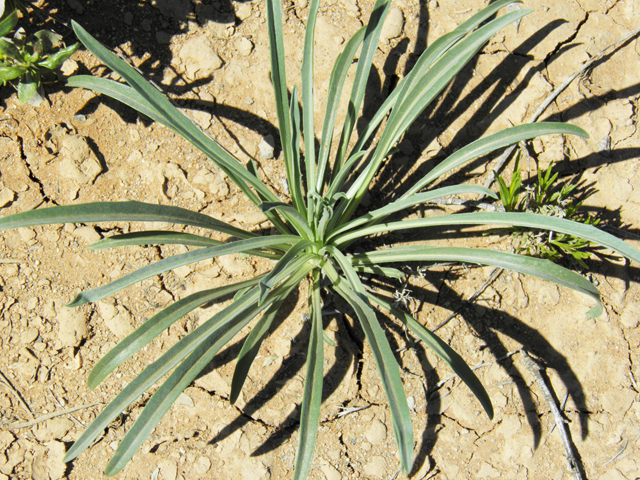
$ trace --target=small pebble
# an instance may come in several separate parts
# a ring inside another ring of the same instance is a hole
[[[266,159],[272,159],[274,156],[274,147],[275,143],[272,135],[266,135],[261,141],[258,146],[259,151],[261,158]]]

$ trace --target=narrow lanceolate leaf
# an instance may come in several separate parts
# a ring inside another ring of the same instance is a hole
[[[89,250],[101,250],[125,246],[140,245],[158,245],[175,244],[187,246],[196,246],[200,247],[215,246],[223,244],[224,242],[206,237],[179,232],[167,231],[145,231],[111,236],[98,241],[88,246]]]
[[[405,277],[405,274],[400,270],[394,268],[377,266],[378,265],[373,265],[369,266],[353,266],[354,270],[361,273],[378,275],[387,277],[392,278],[401,279]]]
[[[287,215],[288,220],[289,219],[296,230],[301,236],[307,239],[313,239],[313,234],[307,223],[305,218],[293,206],[280,202],[264,202],[259,205],[260,210],[265,214],[272,210],[277,210]]]
[[[280,0],[266,0],[266,6],[270,53],[271,65],[271,76],[275,95],[276,111],[278,119],[278,124],[285,165],[287,168],[287,178],[290,183],[299,179],[292,178],[290,169],[293,163],[292,136],[292,129],[288,110],[289,104],[289,96],[286,82],[284,45],[282,31],[282,13]],[[293,201],[296,205],[300,199],[297,199]]]
[[[0,231],[14,228],[65,223],[91,223],[124,221],[129,222],[161,222],[200,227],[242,238],[251,238],[257,235],[232,226],[203,214],[179,207],[144,203],[135,201],[126,202],[99,202],[75,205],[50,207],[16,214],[0,218]]]
[[[277,196],[252,173],[209,135],[173,105],[170,100],[148,81],[135,69],[102,45],[78,24],[72,21],[72,26],[77,36],[90,51],[110,68],[121,76],[139,94],[135,101],[149,112],[156,111],[155,119],[183,137],[202,152],[218,166],[241,190],[254,205],[258,205],[261,201],[278,201]],[[267,214],[268,218],[280,232],[285,233],[289,231],[287,227],[276,214]]]
[[[102,45],[77,23],[72,22],[73,29],[80,40],[90,51],[110,68],[117,73],[138,92],[140,96],[149,107],[160,112],[161,117],[167,120],[163,124],[182,135],[195,146],[217,163],[228,175],[253,201],[257,202],[257,196],[247,188],[247,183],[271,199],[275,200],[273,193],[254,176],[249,173],[239,162],[221,147],[209,136],[196,127],[193,122],[178,110],[157,88],[153,86],[137,71]]]
[[[344,49],[337,58],[332,70],[330,80],[327,97],[327,103],[324,118],[318,158],[318,173],[316,181],[316,192],[322,193],[333,137],[333,133],[337,117],[337,113],[347,72],[354,59],[358,49],[363,41],[366,31],[366,27],[362,27],[346,44]]]
[[[416,83],[393,110],[382,134],[371,161],[352,185],[347,193],[350,205],[345,211],[342,218],[349,218],[358,205],[383,161],[388,155],[390,150],[418,116],[472,58],[496,32],[532,11],[524,9],[516,12],[509,13],[486,24],[467,36],[438,60],[421,81]]]
[[[302,96],[303,116],[302,120],[305,151],[305,158],[307,187],[309,192],[316,192],[316,182],[315,177],[316,171],[315,150],[314,107],[314,91],[313,87],[314,79],[314,59],[315,27],[318,9],[320,4],[320,0],[311,0],[305,33],[305,40],[302,67],[301,71],[302,83]],[[309,201],[309,206],[313,203]]]
[[[496,199],[498,198],[494,192],[485,187],[474,185],[461,185],[445,187],[414,195],[408,198],[403,198],[397,201],[391,203],[379,209],[370,212],[345,224],[341,227],[332,233],[332,237],[365,224],[369,225],[385,219],[393,214],[407,209],[417,205],[423,204],[438,198],[453,195],[458,195],[476,193],[489,196]]]
[[[299,255],[303,251],[313,245],[311,241],[303,239],[290,247],[289,249],[276,264],[270,272],[266,274],[259,284],[260,294],[260,302],[264,301],[268,293],[273,287],[275,279],[283,269]]]
[[[351,260],[353,264],[357,265],[361,264],[366,265],[395,262],[452,261],[485,265],[490,265],[538,277],[578,291],[591,297],[596,301],[596,305],[586,313],[590,316],[598,316],[603,312],[598,290],[593,284],[581,276],[548,260],[492,250],[451,247],[434,247],[422,245],[413,245],[409,246],[395,247],[383,250],[367,252],[363,254],[353,256]]]
[[[497,225],[525,227],[568,234],[581,238],[610,249],[640,264],[640,251],[632,247],[618,238],[591,225],[560,218],[531,213],[476,212],[478,213],[469,213],[446,215],[421,219],[387,223],[369,227],[340,235],[331,242],[338,247],[357,238],[383,232],[447,225],[453,226],[468,225]]]
[[[175,366],[219,329],[227,324],[233,319],[242,315],[249,315],[249,309],[257,303],[257,292],[253,295],[248,295],[235,302],[215,315],[203,325],[189,334],[172,347],[157,360],[150,365],[121,391],[111,403],[105,407],[75,443],[70,448],[64,458],[65,462],[71,461],[87,448],[104,429],[115,418],[143,393],[165,374]]]
[[[353,150],[355,152],[359,151],[371,137],[386,115],[398,101],[402,101],[411,87],[415,86],[427,73],[430,67],[461,39],[485,21],[495,14],[498,10],[511,3],[523,3],[519,0],[501,0],[491,4],[470,18],[451,32],[440,37],[433,42],[428,47],[421,55],[409,74],[404,77],[383,103],[375,114],[369,121]]]
[[[419,191],[435,180],[478,157],[482,156],[504,147],[540,136],[552,134],[566,134],[574,135],[584,138],[589,138],[588,134],[581,128],[569,124],[550,122],[540,122],[527,124],[511,127],[475,141],[461,148],[440,163],[403,195],[404,199]]]
[[[405,324],[411,331],[416,336],[424,343],[454,371],[467,385],[478,399],[490,419],[492,419],[494,414],[492,405],[489,396],[481,382],[462,358],[448,345],[436,335],[427,329],[410,315],[400,309],[389,302],[376,295],[366,292],[371,301],[389,312]]]
[[[376,0],[370,17],[367,26],[358,63],[351,95],[348,106],[347,115],[344,122],[334,168],[334,172],[340,169],[346,158],[346,154],[348,147],[364,97],[365,89],[370,73],[374,54],[378,47],[381,30],[390,7],[391,0]]]
[[[300,107],[298,101],[297,89],[294,85],[290,101],[289,110],[289,114],[291,121],[291,151],[290,164],[285,164],[287,172],[287,179],[293,203],[295,205],[298,212],[303,212],[305,207],[305,200],[303,192],[303,181],[300,163],[301,159],[300,154],[300,138],[301,130]]]
[[[270,237],[260,237],[232,242],[218,246],[202,248],[182,254],[170,257],[140,268],[133,272],[103,286],[80,293],[67,306],[76,307],[89,302],[94,302],[106,297],[122,289],[158,274],[189,264],[224,255],[254,250],[284,243],[296,243],[300,237],[279,235]]]
[[[261,345],[269,332],[280,307],[281,303],[276,303],[266,312],[263,315],[254,326],[244,342],[241,350],[238,356],[236,365],[232,379],[229,400],[231,404],[235,404],[243,386],[250,368],[258,353]]]
[[[246,316],[237,318],[215,331],[215,338],[200,345],[181,363],[163,384],[153,395],[132,427],[120,442],[117,449],[105,470],[105,475],[112,476],[118,473],[128,462],[156,426],[178,397],[207,365],[224,345],[230,341],[238,332],[252,320],[252,316]]]
[[[67,82],[67,86],[88,89],[115,99],[157,122],[168,127],[171,122],[166,116],[166,112],[160,110],[156,108],[134,89],[130,86],[113,80],[86,75],[79,75],[68,78]]]
[[[95,364],[89,375],[87,381],[89,388],[93,389],[110,373],[142,348],[176,321],[202,305],[234,293],[239,290],[253,286],[259,282],[260,277],[218,288],[197,292],[177,301],[149,319],[128,336],[122,340]]]
[[[225,345],[258,314],[262,307],[256,307],[253,311],[242,316],[235,317],[227,323],[219,327],[214,335],[210,335],[207,341],[199,345],[175,370],[151,398],[145,407],[140,416],[119,444],[117,450],[105,470],[105,474],[109,476],[115,475],[122,469],[135,453],[178,397],[207,365],[224,345]],[[275,290],[269,304],[288,295],[308,273],[312,266],[297,272]]]
[[[453,45],[469,32],[461,31],[456,30],[436,39],[420,56],[417,62],[408,74],[400,82],[387,98],[369,121],[366,126],[353,149],[352,152],[358,152],[370,139],[389,112],[396,104],[403,99],[406,94],[407,90],[423,77],[430,66],[446,52]]]
[[[225,242],[197,235],[179,232],[167,231],[145,231],[111,236],[98,241],[88,246],[89,250],[100,250],[125,246],[142,245],[163,245],[172,244],[201,247],[216,246],[225,244]],[[256,250],[251,250],[249,254],[277,260],[282,256],[277,253],[272,253]],[[281,248],[276,246],[270,248],[274,250],[280,250]],[[282,247],[288,247],[284,243]]]
[[[323,383],[323,339],[322,304],[320,293],[320,274],[316,271],[313,276],[311,288],[311,330],[306,362],[307,366],[304,390],[301,407],[299,444],[296,457],[294,480],[302,480],[306,479],[310,469],[316,444],[322,397]]]
[[[347,279],[340,277],[332,265],[327,262],[322,265],[323,271],[332,282],[332,286],[353,308],[360,322],[372,351],[391,410],[395,437],[400,454],[400,460],[403,471],[409,472],[413,463],[413,433],[410,414],[400,375],[400,371],[392,350],[383,330],[378,321],[375,313],[368,301],[364,288],[348,260],[339,252],[334,250],[330,252],[345,274]]]
[[[272,304],[268,299],[262,306],[257,306],[258,294],[257,289],[253,289],[216,314],[197,329],[190,333],[149,366],[120,392],[112,402],[107,405],[69,450],[65,456],[64,461],[68,462],[72,460],[93,443],[95,439],[113,420],[144,392],[188,355],[204,342],[208,342],[215,333],[236,319],[246,317],[253,318],[263,310]],[[278,281],[294,273],[313,257],[309,255],[297,259],[284,271]],[[279,287],[271,294],[274,299],[282,292]]]

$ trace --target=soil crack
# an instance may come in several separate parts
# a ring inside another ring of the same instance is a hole
[[[28,173],[28,178],[35,184],[36,184],[41,198],[38,203],[27,210],[31,210],[37,207],[38,205],[47,200],[54,205],[59,205],[53,199],[49,198],[45,192],[44,185],[42,181],[36,176],[34,172],[31,168],[31,166],[27,160],[27,156],[25,152],[24,142],[24,138],[18,135],[16,136],[17,142],[19,146],[20,154],[21,159]]]
[[[555,56],[563,49],[577,38],[582,27],[586,24],[589,19],[589,12],[585,11],[585,15],[583,19],[579,21],[577,26],[572,35],[568,38],[559,42],[553,50],[545,57],[543,61],[545,65],[548,65]],[[553,84],[549,79],[546,80]]]

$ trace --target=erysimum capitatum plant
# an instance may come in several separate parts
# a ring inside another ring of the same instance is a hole
[[[196,212],[176,207],[135,202],[105,202],[40,209],[0,219],[0,229],[58,223],[133,222],[158,222],[199,227],[229,236],[225,241],[177,231],[144,231],[112,236],[93,244],[93,250],[130,245],[182,244],[191,250],[145,266],[106,285],[80,293],[68,306],[74,307],[101,299],[131,285],[180,266],[233,253],[253,255],[273,260],[273,269],[254,279],[199,292],[181,299],[151,318],[99,360],[88,377],[89,386],[94,389],[104,378],[173,323],[195,309],[217,299],[235,294],[233,302],[179,341],[122,390],[69,449],[65,460],[71,461],[92,443],[110,422],[165,375],[169,374],[122,440],[107,467],[106,475],[119,473],[178,397],[223,347],[246,326],[256,321],[239,354],[231,388],[231,402],[236,400],[252,363],[286,297],[303,282],[308,282],[310,330],[304,391],[301,400],[300,431],[294,478],[303,479],[308,475],[315,447],[322,398],[324,342],[322,296],[327,290],[344,299],[359,321],[375,359],[388,400],[402,469],[408,473],[412,468],[414,443],[409,409],[398,364],[377,314],[381,309],[397,319],[447,363],[470,388],[490,418],[493,414],[490,398],[479,380],[456,352],[387,297],[364,287],[362,275],[403,276],[392,264],[412,262],[458,262],[497,266],[549,280],[591,296],[597,303],[588,313],[596,317],[602,310],[597,289],[582,276],[546,260],[492,250],[434,246],[429,244],[392,246],[382,249],[354,253],[352,246],[364,238],[383,233],[440,226],[479,225],[525,227],[573,235],[608,248],[640,264],[640,253],[624,242],[589,225],[531,213],[457,213],[417,219],[401,220],[416,206],[447,195],[480,194],[496,198],[495,192],[475,185],[437,186],[439,179],[475,159],[512,144],[548,134],[588,135],[578,127],[557,123],[538,123],[513,127],[485,137],[464,146],[438,164],[414,184],[401,187],[393,202],[366,212],[360,202],[375,186],[374,177],[409,127],[496,32],[531,12],[522,8],[495,18],[495,14],[514,0],[495,2],[431,45],[363,127],[358,138],[353,138],[375,50],[391,0],[376,0],[369,23],[347,41],[332,70],[322,132],[315,136],[313,90],[314,27],[320,1],[310,1],[303,57],[300,96],[296,87],[289,92],[285,72],[280,1],[266,0],[271,55],[271,65],[283,158],[291,195],[285,203],[257,176],[252,165],[243,165],[189,119],[137,71],[101,45],[76,23],[73,27],[82,43],[127,83],[88,76],[72,77],[69,85],[92,89],[126,104],[183,136],[210,158],[269,219],[276,233],[266,235],[241,229]],[[357,66],[340,137],[333,140],[339,102],[348,71],[357,55]]]

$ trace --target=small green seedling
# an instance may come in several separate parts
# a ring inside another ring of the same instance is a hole
[[[587,215],[579,211],[584,201],[593,191],[587,192],[583,199],[578,201],[576,197],[578,184],[564,181],[558,179],[558,172],[553,173],[553,164],[550,164],[546,170],[538,169],[537,181],[529,187],[523,188],[518,156],[515,165],[509,186],[501,176],[497,178],[499,186],[499,195],[504,207],[507,212],[530,212],[555,217],[568,219],[590,225],[598,225],[599,219]],[[554,261],[561,261],[569,255],[574,259],[584,268],[588,268],[584,260],[591,258],[590,250],[594,245],[591,241],[568,234],[555,232],[551,230],[538,230],[518,227],[514,227],[512,235],[515,250],[530,256],[536,256]]]
[[[25,6],[15,0],[0,3],[0,60],[0,81],[4,84],[18,79],[18,97],[21,102],[37,105],[42,101],[44,94],[42,87],[43,82],[52,81],[57,78],[56,71],[79,47],[78,43],[65,47],[62,41],[62,36],[50,30],[41,30],[32,35],[27,35],[22,27],[15,30],[19,20],[18,10],[26,14]],[[14,32],[12,38],[7,36]]]

